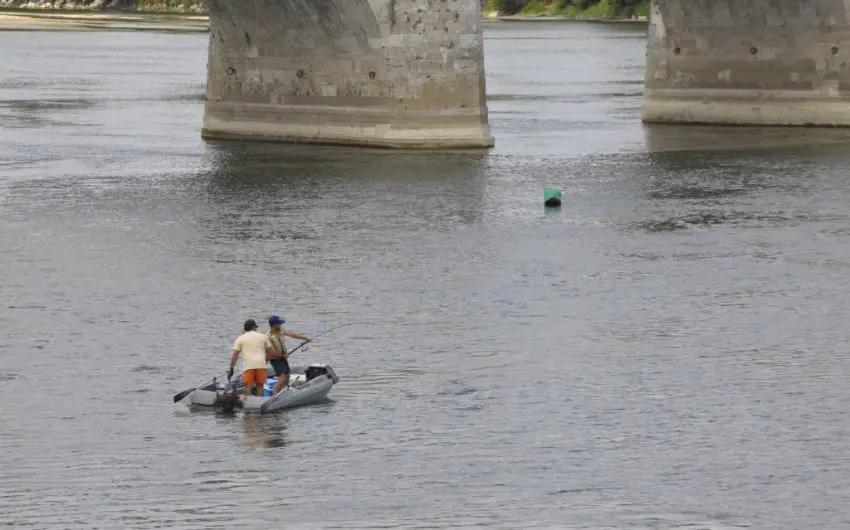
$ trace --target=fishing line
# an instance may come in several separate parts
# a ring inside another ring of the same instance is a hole
[[[373,325],[379,327],[385,331],[389,333],[388,329],[380,324],[370,321],[355,321],[343,324],[324,330],[313,336],[311,338],[315,340],[317,338],[327,334],[338,329],[354,325],[363,324]],[[309,347],[304,347],[301,352],[305,352]]]
[[[368,324],[378,326],[386,331],[390,331],[388,329],[381,325],[374,322],[368,321],[354,321],[356,322],[351,322],[339,325],[328,329],[321,332],[316,335],[316,337],[322,336],[335,330],[353,325],[362,324]]]

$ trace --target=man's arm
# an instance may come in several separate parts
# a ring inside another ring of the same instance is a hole
[[[239,355],[240,354],[240,350],[234,350],[231,360],[230,364],[229,375],[232,376],[233,371]]]
[[[307,335],[303,335],[293,331],[284,330],[283,333],[285,335],[292,338],[309,342],[313,339]]]

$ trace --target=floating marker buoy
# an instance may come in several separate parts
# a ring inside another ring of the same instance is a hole
[[[546,187],[544,190],[544,205],[548,207],[559,207],[561,204],[561,191],[557,190],[553,188]]]

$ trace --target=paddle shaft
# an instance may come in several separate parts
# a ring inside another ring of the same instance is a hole
[[[183,391],[175,395],[173,399],[174,399],[174,403],[176,403],[180,401],[190,394],[192,392],[198,388],[197,386],[196,386],[189,389]],[[214,379],[225,374],[219,374],[212,379]]]

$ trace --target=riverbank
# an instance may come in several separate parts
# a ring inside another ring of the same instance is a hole
[[[614,17],[592,16],[578,16],[551,14],[526,14],[502,15],[497,12],[483,12],[484,20],[505,21],[557,21],[588,22],[640,22],[645,23],[649,21],[649,17],[637,15],[630,17]]]
[[[125,30],[184,32],[208,32],[208,16],[200,14],[191,14],[136,12],[115,12],[71,10],[60,10],[0,9],[0,31],[31,31],[62,30],[66,31]]]
[[[12,9],[34,11],[119,11],[169,13],[206,14],[206,6],[204,0],[0,0],[0,9]]]
[[[51,8],[41,4],[31,4],[9,7],[0,5],[0,31],[90,30],[128,30],[189,31],[202,32],[208,30],[209,17],[192,6],[185,11],[169,10],[103,10],[91,5],[69,4],[63,9]],[[622,16],[616,17],[597,14],[590,9],[584,12],[572,11],[526,11],[515,14],[503,14],[497,11],[490,10],[483,12],[484,19],[491,21],[574,21],[597,22],[646,22],[648,17],[641,15]],[[151,4],[147,7],[165,8],[165,4]]]
[[[649,21],[650,9],[648,0],[633,1],[615,0],[488,0],[484,6],[483,11],[485,19],[498,20],[579,21],[610,22],[630,21],[639,22]]]
[[[63,30],[68,31],[119,30],[162,31],[177,32],[181,31],[204,32],[208,30],[208,16],[199,14],[161,13],[128,11],[59,10],[6,9],[0,8],[0,31],[30,31]],[[645,18],[620,19],[588,17],[584,18],[544,15],[500,15],[494,12],[488,12],[483,14],[486,21],[574,21],[597,22],[646,22]]]

